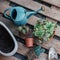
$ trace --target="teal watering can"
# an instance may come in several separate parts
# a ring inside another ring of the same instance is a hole
[[[35,14],[39,11],[42,9],[40,9],[36,11],[27,12],[23,7],[21,7],[17,6],[19,7],[15,7],[7,8],[4,12],[4,16],[10,20],[16,25],[21,26],[21,25],[25,25],[30,17]],[[8,16],[6,12],[9,11],[10,14]]]

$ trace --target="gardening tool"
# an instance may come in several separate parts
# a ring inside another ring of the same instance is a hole
[[[56,49],[53,47],[51,47],[49,51],[48,58],[50,60],[58,60],[58,55]]]
[[[43,10],[41,8],[36,11],[28,11],[30,12],[26,11],[23,7],[16,6],[18,7],[14,7],[8,8],[4,11],[4,16],[10,20],[10,21],[15,22],[13,23],[19,26],[24,25],[25,25],[30,17],[35,14],[39,11]],[[10,14],[8,16],[6,13],[8,10]]]

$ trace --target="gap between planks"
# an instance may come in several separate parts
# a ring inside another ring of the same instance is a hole
[[[17,58],[16,58],[12,56],[10,57],[0,56],[0,60],[22,60]],[[43,53],[42,53],[39,58],[33,60],[47,60],[47,54]],[[29,56],[29,58],[30,58],[30,57]]]
[[[37,10],[37,9],[41,8],[42,5],[45,9],[45,11],[41,11],[38,13],[40,13],[51,18],[55,20],[60,21],[60,12],[56,11],[58,10],[52,9],[46,6],[32,0],[23,0],[25,1],[21,0],[9,0],[15,3],[23,6],[33,10]]]
[[[60,0],[40,0],[46,2],[55,6],[60,7]]]

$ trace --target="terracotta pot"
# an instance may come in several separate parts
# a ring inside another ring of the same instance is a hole
[[[26,45],[28,47],[33,47],[34,39],[35,38],[29,38],[29,37],[25,39]]]

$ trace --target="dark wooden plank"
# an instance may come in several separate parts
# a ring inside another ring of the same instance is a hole
[[[13,2],[23,6],[33,10],[37,10],[37,9],[41,8],[42,5],[45,9],[45,11],[40,11],[39,13],[43,14],[44,15],[49,17],[58,21],[60,21],[60,12],[56,11],[58,10],[52,9],[51,9],[48,7],[39,3],[32,0],[23,0],[25,1],[21,0],[10,0]],[[26,2],[27,2],[27,3],[26,4]]]

